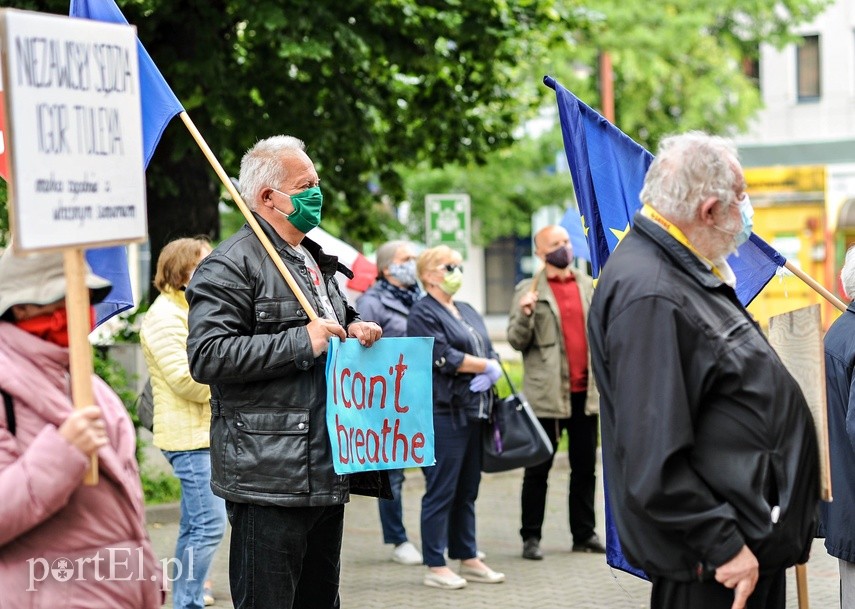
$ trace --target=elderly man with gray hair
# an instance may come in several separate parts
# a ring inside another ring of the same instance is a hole
[[[852,525],[855,514],[855,420],[855,373],[855,300],[831,326],[824,339],[827,404],[832,485],[834,496],[834,502],[821,504],[822,524],[819,536],[825,536],[825,546],[829,554],[838,558],[841,588],[841,609],[855,609],[855,535]],[[855,295],[855,246],[848,249],[840,276],[843,289],[850,301]]]
[[[217,246],[198,266],[185,292],[189,306],[187,348],[191,374],[197,382],[211,386],[210,454],[212,491],[224,499],[231,528],[230,579],[234,609],[333,609],[341,606],[339,595],[340,560],[345,504],[357,492],[381,495],[388,490],[388,479],[384,472],[364,472],[347,476],[336,474],[326,423],[326,358],[330,339],[355,340],[369,348],[383,333],[377,324],[362,321],[340,290],[334,276],[339,271],[352,277],[352,272],[305,235],[319,224],[324,200],[317,171],[301,140],[281,134],[258,142],[242,157],[239,181],[243,198],[316,315],[312,321],[258,239],[247,225]]]
[[[382,329],[385,337],[406,337],[407,319],[410,308],[423,295],[416,279],[416,256],[410,242],[395,240],[381,244],[376,253],[377,280],[357,301],[357,307],[363,319],[376,322]],[[391,557],[393,561],[406,565],[422,565],[422,555],[413,543],[409,541],[403,521],[403,511],[401,495],[404,478],[404,470],[389,470],[389,477],[393,499],[378,499],[379,510],[384,543],[395,545]]]
[[[666,138],[648,172],[640,197],[643,204],[630,231],[604,267],[594,294],[588,322],[593,367],[601,398],[603,466],[622,549],[631,564],[644,570],[652,580],[651,607],[659,609],[783,609],[785,605],[785,568],[807,560],[815,525],[818,499],[818,459],[814,425],[803,394],[734,292],[736,279],[726,260],[750,235],[752,214],[742,170],[733,146],[721,138],[695,132]]]

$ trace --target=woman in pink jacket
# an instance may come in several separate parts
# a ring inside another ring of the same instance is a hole
[[[75,609],[156,609],[164,599],[161,573],[145,529],[142,493],[135,454],[135,433],[127,412],[115,393],[97,376],[92,376],[95,405],[75,410],[70,397],[68,339],[63,264],[60,254],[15,257],[10,247],[0,258],[0,385],[3,401],[0,419],[0,609],[70,608]],[[109,291],[109,282],[88,272],[85,279],[94,303],[102,300]],[[99,483],[91,487],[81,484],[93,453],[98,455]]]

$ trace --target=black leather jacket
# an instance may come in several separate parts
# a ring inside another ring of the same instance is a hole
[[[320,506],[346,503],[352,490],[348,477],[335,474],[326,424],[325,354],[315,359],[307,330],[308,316],[251,229],[246,225],[219,246],[197,267],[186,293],[190,305],[187,347],[192,378],[211,387],[211,437],[212,487],[215,494],[233,502],[286,506]],[[339,323],[345,328],[359,317],[338,288],[334,275],[337,270],[351,276],[350,271],[308,238],[302,244],[317,261]],[[284,263],[317,312],[321,310],[318,293],[300,256],[261,218],[256,216]],[[378,494],[386,473],[372,472],[360,476],[362,482],[375,491],[362,489],[363,494]]]
[[[746,544],[757,557],[763,575],[807,559],[818,508],[818,455],[813,421],[802,392],[732,290],[713,275],[696,256],[649,219],[636,215],[634,227],[608,260],[595,290],[588,323],[594,371],[600,392],[604,472],[622,548],[631,563],[652,575],[680,581],[707,577]]]

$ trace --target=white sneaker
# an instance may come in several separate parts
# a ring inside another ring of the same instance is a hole
[[[420,552],[411,542],[407,541],[395,547],[391,557],[394,562],[405,565],[421,565],[423,562],[422,554]]]

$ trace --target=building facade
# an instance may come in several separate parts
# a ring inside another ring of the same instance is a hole
[[[777,49],[769,45],[761,45],[757,77],[764,106],[747,131],[736,138],[755,210],[755,232],[802,269],[834,293],[842,297],[837,278],[846,248],[855,243],[855,0],[837,0],[813,22],[797,28],[798,43]],[[836,317],[836,310],[821,297],[789,273],[784,273],[770,284],[749,308],[764,324],[769,316],[816,302],[824,303],[823,319],[826,326]]]

